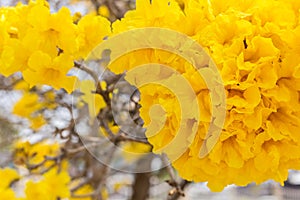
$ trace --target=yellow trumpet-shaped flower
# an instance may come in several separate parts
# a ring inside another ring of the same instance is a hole
[[[70,178],[67,172],[60,172],[58,173],[56,167],[45,174],[43,176],[41,180],[37,182],[35,182],[31,181],[27,182],[25,190],[26,198],[26,199],[31,200],[40,200],[44,199],[49,200],[55,200],[59,198],[69,198],[70,196],[70,191],[68,185],[70,181]]]
[[[71,57],[65,54],[61,54],[52,59],[49,55],[44,53],[40,51],[36,51],[29,57],[28,63],[29,69],[23,72],[24,80],[32,86],[39,84],[45,84],[51,86],[56,89],[64,88],[70,94],[75,88],[75,84],[76,78],[73,76],[67,76],[68,71],[73,67],[73,63]]]
[[[97,46],[102,41],[107,37],[111,35],[111,31],[110,22],[105,17],[99,16],[95,16],[91,14],[89,14],[83,17],[82,17],[78,23],[78,35],[76,40],[79,47],[78,57],[84,58],[89,54],[91,50]]]
[[[17,197],[16,199],[15,194],[13,190],[9,189],[0,189],[1,198],[7,200],[5,199],[10,200],[17,200]]]
[[[14,169],[8,168],[3,168],[5,169],[0,169],[0,175],[1,181],[0,186],[0,190],[3,189],[3,190],[9,188],[10,184],[14,181],[19,179],[20,177],[18,173]]]
[[[37,111],[43,107],[43,105],[42,104],[38,102],[38,95],[33,93],[25,93],[23,97],[15,104],[13,111],[13,113],[19,116],[25,117],[26,118],[30,118],[32,113],[36,112]]]
[[[73,25],[73,20],[70,11],[65,7],[61,9],[56,13],[52,14],[47,6],[41,4],[37,4],[31,8],[27,16],[27,22],[33,27],[28,30],[26,36],[31,38],[32,40],[34,39],[39,45],[39,49],[53,56],[57,54],[58,48],[69,54],[73,53],[77,50],[76,39],[76,27],[74,23]]]

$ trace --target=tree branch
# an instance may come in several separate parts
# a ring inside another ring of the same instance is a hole
[[[168,198],[166,199],[171,200],[176,200],[180,197],[183,196],[185,196],[184,192],[184,188],[191,182],[185,180],[181,180],[179,183],[176,179],[176,178],[173,167],[171,165],[168,160],[168,159],[165,154],[162,157],[163,162],[166,166],[166,169],[170,177],[170,180],[165,181],[173,188],[169,191]]]
[[[94,79],[96,87],[97,87],[98,83],[98,77],[96,73],[92,70],[84,65],[84,64],[77,61],[74,61],[74,67],[75,67],[82,70],[88,74]]]

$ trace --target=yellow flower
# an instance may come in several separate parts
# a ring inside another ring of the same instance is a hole
[[[245,50],[244,55],[245,56],[244,61],[256,62],[260,59],[264,59],[265,62],[266,60],[266,58],[271,57],[278,56],[279,52],[279,51],[274,45],[271,38],[264,38],[259,36],[255,36],[248,45],[247,49]]]
[[[55,168],[51,170],[44,175],[44,179],[42,181],[47,187],[49,194],[49,195],[55,197],[52,199],[55,199],[59,197],[62,198],[68,198],[70,195],[70,193],[68,185],[70,181],[70,177],[68,173],[64,171],[60,172],[58,172],[56,168]]]
[[[70,194],[70,191],[68,185],[70,181],[70,177],[69,177],[68,173],[63,171],[59,173],[55,167],[48,172],[44,174],[42,179],[41,180],[37,182],[33,182],[31,181],[27,182],[25,191],[26,197],[26,199],[31,200],[40,200],[44,199],[49,200],[55,200],[59,198],[69,198]]]
[[[125,15],[125,17],[120,20],[118,20],[112,24],[113,30],[113,34],[115,34],[128,30],[135,28],[150,27],[161,27],[174,29],[185,33],[185,28],[184,23],[176,23],[179,21],[184,21],[184,15],[180,8],[178,4],[175,0],[155,0],[151,1],[145,0],[140,0],[136,2],[136,10],[128,11]]]
[[[4,189],[0,188],[1,199],[2,198],[4,200],[17,200],[17,197],[16,199],[15,194],[13,190],[9,189]]]
[[[1,180],[0,185],[0,189],[4,190],[8,188],[9,188],[10,184],[14,181],[18,180],[20,177],[18,173],[14,170],[10,168],[3,168],[5,169],[0,169],[0,176]]]
[[[28,119],[30,122],[30,127],[35,130],[37,130],[45,124],[46,124],[46,121],[43,116],[40,112],[41,110],[46,108],[51,109],[55,108],[56,105],[54,100],[55,96],[55,95],[52,91],[44,93],[44,98],[40,98],[37,94],[29,92],[29,84],[26,82],[22,80],[17,83],[14,87],[14,89],[23,91],[24,93],[23,97],[15,104],[13,110],[13,114],[15,114],[24,118]]]
[[[27,118],[31,118],[31,115],[35,112],[42,108],[44,106],[40,103],[39,102],[39,98],[37,94],[31,93],[25,93],[23,97],[14,105],[13,114],[15,114],[19,116]]]
[[[103,189],[102,187],[101,194],[101,195],[104,200],[108,199],[109,195],[108,190],[104,187]]]
[[[81,187],[77,190],[75,190],[77,191],[73,193],[76,195],[83,195],[88,194],[92,192],[93,192],[93,188],[89,185],[84,185],[86,186]],[[73,198],[71,196],[70,200],[92,200],[92,197],[88,197],[90,196],[86,197],[78,198],[79,197]],[[78,184],[78,182],[76,181],[74,181],[70,184],[76,186],[75,183]]]
[[[33,93],[30,93],[26,92],[22,98],[15,104],[13,109],[13,113],[17,115],[28,119],[31,123],[30,127],[35,130],[37,130],[46,123],[45,119],[44,118],[41,114],[36,114],[40,109],[44,108],[44,104],[40,102],[39,103],[39,98],[37,94]],[[16,88],[22,89],[22,87],[28,87],[28,83],[24,85],[23,81],[17,85],[16,84]]]
[[[75,88],[75,84],[76,78],[73,76],[68,76],[67,74],[69,70],[73,67],[73,63],[71,57],[65,54],[61,54],[52,59],[49,55],[44,53],[40,51],[36,51],[29,57],[28,63],[29,69],[23,72],[23,76],[25,81],[29,83],[31,87],[38,84],[45,84],[51,86],[56,89],[64,88],[70,94]]]
[[[31,144],[27,141],[17,141],[14,146],[14,158],[16,163],[18,164],[22,164],[27,163],[31,165],[33,165],[41,163],[45,158],[45,156],[57,156],[59,152],[61,146],[57,143],[50,143],[46,141],[40,142],[36,144]],[[54,161],[46,161],[43,166],[35,170],[37,171],[41,170],[52,165]]]
[[[46,121],[42,115],[37,115],[39,116],[36,116],[32,118],[30,118],[31,123],[30,128],[34,129],[32,130],[37,130],[41,127],[46,124]]]
[[[27,91],[29,90],[29,85],[26,81],[22,80],[18,82],[14,85],[14,89],[18,90]]]
[[[199,158],[199,152],[206,136],[212,115],[211,110],[210,92],[203,80],[195,70],[182,59],[164,51],[151,49],[135,51],[124,55],[109,66],[112,71],[119,73],[147,63],[163,63],[175,69],[186,79],[190,82],[198,100],[198,108],[190,108],[190,110],[200,109],[200,120],[196,134],[187,147],[183,142],[170,151],[163,148],[173,141],[181,122],[181,106],[191,106],[180,102],[172,92],[162,86],[152,85],[146,85],[139,89],[141,93],[141,115],[145,122],[146,132],[149,141],[153,146],[153,152],[157,153],[166,152],[171,159],[181,147],[186,150],[173,164],[183,178],[198,182],[208,182],[208,186],[214,191],[219,191],[229,184],[246,185],[252,182],[261,183],[271,178],[283,184],[287,177],[288,169],[299,169],[300,155],[296,153],[286,154],[285,147],[289,152],[297,149],[300,144],[300,140],[298,134],[300,130],[300,105],[299,101],[300,83],[300,71],[299,46],[300,31],[297,18],[300,5],[293,0],[280,0],[252,1],[246,0],[242,3],[231,0],[226,2],[217,0],[208,1],[190,0],[184,2],[184,12],[172,1],[154,1],[138,0],[136,10],[128,12],[122,20],[113,23],[113,35],[135,28],[151,26],[168,28],[188,34],[204,47],[216,64],[223,79],[227,100],[225,123],[217,143],[205,158]],[[150,80],[160,75],[160,71],[154,67],[144,72]],[[127,79],[133,83],[139,83],[143,78],[130,75]],[[163,42],[169,38],[161,39],[158,35],[158,40]],[[158,103],[163,109],[158,106],[151,107]],[[156,131],[155,135],[149,134]],[[187,138],[192,136],[187,134]]]
[[[47,6],[41,4],[37,4],[31,8],[28,14],[27,19],[28,23],[34,28],[28,30],[26,36],[30,38],[37,41],[39,45],[39,49],[53,56],[57,55],[59,47],[65,53],[69,54],[77,51],[76,38],[76,27],[73,23],[72,17],[70,12],[67,8],[63,7],[56,13],[52,14]]]
[[[262,26],[268,23],[268,22],[272,22],[279,26],[280,27],[290,29],[288,28],[292,28],[296,25],[297,21],[296,15],[297,15],[294,9],[293,8],[292,2],[276,1],[269,1],[263,2],[260,1],[256,2],[255,6],[257,6],[257,10],[255,12],[254,20]],[[278,13],[279,13],[283,14],[279,16]]]
[[[100,15],[107,18],[110,16],[110,12],[107,6],[103,5],[99,7],[98,11],[99,15]]]
[[[45,1],[38,1],[36,2],[32,2],[28,5],[19,4],[15,7],[5,7],[0,10],[0,17],[1,15],[0,25],[1,29],[0,34],[0,65],[1,63],[0,71],[3,75],[8,76],[16,72],[26,70],[28,67],[28,59],[33,52],[40,49],[53,56],[58,54],[58,47],[66,53],[71,53],[76,51],[77,49],[75,38],[76,28],[71,19],[70,12],[65,8],[61,9],[57,14],[50,14],[49,7]],[[60,22],[59,18],[65,19]],[[38,21],[36,15],[38,15]]]
[[[122,145],[122,149],[123,155],[124,157],[127,161],[132,162],[144,155],[146,154],[144,153],[149,153],[151,149],[151,147],[150,145],[136,142],[126,142]]]
[[[110,130],[111,130],[113,134],[118,134],[119,130],[119,126],[114,124],[115,123],[111,122],[108,124]],[[99,131],[100,136],[108,136],[108,134],[105,128],[104,128],[100,126]]]
[[[223,11],[224,13],[226,12],[234,10],[239,11],[237,12],[251,13],[252,9],[253,9],[257,6],[255,5],[259,2],[256,0],[243,0],[240,2],[236,2],[238,1],[231,0],[224,2],[217,0],[211,0],[212,9],[215,16],[220,15]]]
[[[45,156],[55,156],[58,154],[59,150],[59,144],[55,143],[53,144],[49,144],[41,142],[33,145],[28,149],[28,158],[29,158],[28,162],[31,164],[37,164],[43,161]],[[49,161],[45,163],[45,166],[47,166],[51,164],[51,161]]]
[[[111,32],[110,22],[102,16],[86,15],[75,25],[68,9],[63,8],[57,13],[51,14],[45,1],[40,0],[27,6],[19,5],[15,8],[0,8],[0,73],[8,76],[20,70],[25,80],[32,86],[39,84],[47,84],[56,89],[64,88],[70,93],[74,88],[75,77],[66,76],[68,72],[73,66],[73,57],[85,58],[89,52],[105,39],[131,29],[147,27],[155,27],[168,28],[188,35],[201,45],[214,61],[223,79],[227,103],[225,121],[220,137],[212,133],[210,137],[206,136],[212,118],[211,95],[218,96],[218,91],[210,90],[193,66],[177,55],[158,49],[146,49],[134,51],[122,56],[108,66],[114,73],[122,73],[144,64],[153,63],[168,65],[179,73],[169,76],[156,65],[140,72],[147,75],[148,80],[164,77],[163,84],[169,84],[170,88],[160,85],[145,85],[140,88],[141,96],[141,115],[145,122],[146,133],[155,153],[165,153],[173,160],[173,164],[183,178],[197,182],[208,182],[208,186],[214,191],[220,191],[228,184],[246,185],[252,182],[259,183],[271,179],[282,183],[287,179],[288,169],[300,169],[300,139],[299,135],[300,129],[300,38],[299,13],[300,3],[295,0],[244,0],[240,2],[232,0],[225,1],[217,0],[190,0],[178,1],[182,7],[174,0],[136,0],[136,10],[127,12],[124,18],[113,23]],[[28,118],[37,117],[31,114],[42,106],[36,103],[39,97],[27,95],[16,106],[13,112]],[[81,88],[84,94],[82,98],[89,106],[90,116],[95,117],[102,105],[92,103],[98,98],[97,102],[102,102],[97,95],[91,95],[92,86],[91,82],[82,82]],[[180,76],[189,82],[195,95],[181,99],[170,89],[175,87],[181,95],[187,88],[177,81]],[[217,143],[204,159],[198,156],[202,145],[211,146],[216,139]],[[134,84],[142,83],[145,78],[128,73],[127,80]],[[174,147],[169,145],[176,139],[179,128],[186,130]],[[48,153],[43,146],[38,146],[29,155],[39,151],[42,156]],[[163,44],[169,39],[162,34],[154,37]],[[68,193],[63,189],[57,189],[54,194],[68,197]],[[68,175],[61,175],[61,188],[65,188]],[[129,44],[119,43],[118,49],[127,49]],[[40,162],[42,158],[38,155],[31,160],[32,163]],[[187,99],[198,102],[197,106],[188,104]],[[34,191],[26,190],[30,198],[34,198]],[[49,177],[49,184],[53,186],[54,175]],[[200,117],[187,118],[200,111]],[[119,128],[110,124],[116,133]],[[47,188],[44,180],[41,191]],[[40,124],[41,119],[36,118],[36,124]],[[37,193],[35,198],[42,198],[42,195]]]
[[[51,198],[51,193],[46,186],[46,185],[41,182],[33,183],[35,182],[30,181],[28,182],[27,182],[25,190],[26,198],[28,200],[53,200],[55,199]]]
[[[34,5],[27,6],[19,4],[14,8],[8,7],[1,9],[0,13],[1,17],[0,25],[1,29],[0,36],[0,45],[1,43],[0,53],[1,57],[0,62],[1,64],[0,71],[3,75],[8,76],[18,71],[24,71],[27,67],[27,63],[28,59],[32,52],[38,48],[38,40],[28,37],[27,33],[31,26],[27,23],[26,18],[30,9]]]
[[[33,51],[38,49],[37,45],[36,45],[34,40],[33,42],[31,37],[30,39],[26,37],[21,40],[12,39],[8,40],[6,44],[3,48],[3,49],[0,62],[4,62],[1,68],[1,73],[6,76],[8,76],[16,72],[23,71],[27,69],[28,68],[28,64],[27,63],[29,58]]]
[[[102,41],[107,37],[111,35],[111,32],[110,23],[105,17],[92,15],[93,14],[88,14],[81,18],[79,22],[78,23],[78,36],[76,41],[77,41],[79,48],[78,57],[83,58],[84,58],[89,54],[91,50],[97,46]]]

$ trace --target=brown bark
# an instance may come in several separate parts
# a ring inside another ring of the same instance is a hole
[[[135,179],[134,183],[132,187],[133,191],[132,200],[145,200],[149,197],[149,193],[150,183],[151,172],[150,168],[152,160],[153,157],[149,156],[146,156],[138,161],[137,167],[137,171],[141,173],[135,173]]]
[[[146,172],[147,173],[137,173],[135,176],[135,181],[133,187],[133,191],[132,200],[146,200],[148,198],[150,185],[149,179],[150,177],[150,173]]]

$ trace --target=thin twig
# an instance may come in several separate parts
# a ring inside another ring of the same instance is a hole
[[[103,90],[99,81],[98,76],[94,71],[89,68],[85,66],[86,65],[77,61],[74,61],[74,67],[75,67],[85,72],[90,75],[93,79],[95,83],[95,85],[96,91],[93,91],[93,93],[100,94],[102,96],[106,103],[108,107],[110,107],[110,103],[109,92]]]
[[[192,182],[186,181],[188,180],[183,180],[179,183],[179,187],[182,192],[183,193],[177,192],[176,192],[173,194],[168,196],[168,200],[177,200],[179,197],[184,196],[185,196],[183,192],[186,186]]]
[[[84,64],[77,61],[74,61],[74,65],[75,67],[84,71],[88,74],[94,79],[96,87],[98,84],[98,77],[96,73],[92,70],[84,65]]]
[[[118,133],[115,139],[116,144],[117,143],[126,141],[133,142],[141,143],[150,145],[150,144],[147,139],[146,139],[131,137],[130,136],[126,134],[121,131],[119,135]]]
[[[162,157],[162,159],[165,165],[166,165],[166,169],[169,175],[170,179],[171,180],[165,181],[173,188],[169,191],[168,200],[176,200],[181,196],[185,196],[184,192],[184,188],[191,182],[185,180],[181,180],[181,182],[178,182],[175,175],[174,170],[168,160],[168,159],[165,154]]]
[[[82,194],[76,195],[72,194],[71,197],[74,198],[86,198],[95,196],[95,192],[91,192],[91,193]]]
[[[116,137],[115,136],[111,130],[110,129],[108,125],[108,123],[106,119],[100,119],[101,124],[102,126],[108,134],[110,139],[112,140]]]
[[[71,149],[66,149],[66,150],[69,156],[71,153],[71,155],[74,154],[84,151],[85,151],[89,148],[91,147],[95,147],[101,145],[101,143],[99,142],[95,143],[97,142],[92,142],[94,143],[87,144],[83,146],[77,147],[79,148]]]
[[[99,8],[101,5],[99,1],[97,0],[91,0],[91,2],[94,6],[95,7],[95,11],[98,13]]]
[[[44,160],[37,164],[32,165],[28,163],[26,165],[29,170],[33,170],[38,168],[42,166],[48,161],[55,161],[55,163],[53,164],[55,164],[61,160],[65,155],[64,153],[63,153],[59,155],[54,157],[46,156],[45,155]]]
[[[90,179],[85,179],[85,180],[81,182],[76,186],[70,189],[71,193],[74,193],[75,192],[82,187],[90,182]]]
[[[170,179],[168,182],[171,186],[172,186],[176,185],[177,181],[176,182],[176,177],[173,169],[166,155],[164,153],[162,156],[163,163],[166,165],[166,169],[169,175]]]

